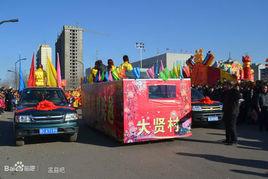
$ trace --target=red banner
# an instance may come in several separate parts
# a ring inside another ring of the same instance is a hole
[[[204,85],[208,84],[208,67],[202,64],[195,64],[193,69],[192,71],[191,78],[192,84],[197,85]]]
[[[213,86],[217,84],[217,83],[220,79],[220,73],[221,75],[220,70],[219,68],[209,67],[208,66],[208,71],[207,76],[208,74],[207,82],[208,80],[208,85]]]

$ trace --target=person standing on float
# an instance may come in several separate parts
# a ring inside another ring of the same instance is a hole
[[[123,62],[120,66],[120,68],[119,66],[120,70],[131,71],[133,70],[133,68],[130,62],[129,61],[129,57],[126,55],[124,55],[123,58]]]
[[[112,59],[108,59],[107,63],[108,65],[107,66],[107,70],[108,72],[111,71],[115,70],[116,68]]]
[[[43,66],[44,65],[40,64],[34,74],[35,80],[35,86],[39,87],[43,87],[47,86],[47,74],[45,70],[43,70]]]

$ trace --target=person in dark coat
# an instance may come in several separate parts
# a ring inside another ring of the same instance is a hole
[[[15,99],[13,94],[12,93],[10,88],[6,93],[5,96],[6,110],[7,111],[13,111],[13,103],[14,99]]]
[[[225,124],[226,134],[226,139],[224,142],[228,145],[236,144],[237,142],[237,132],[236,127],[237,119],[239,112],[239,100],[241,97],[241,95],[239,91],[239,86],[227,82],[225,86],[225,89],[223,103],[223,119]]]
[[[268,132],[268,87],[266,83],[265,85],[263,85],[262,91],[259,95],[257,99],[258,101],[257,100],[257,105],[258,111],[260,115],[259,121],[260,125],[260,131],[262,131],[264,127]]]

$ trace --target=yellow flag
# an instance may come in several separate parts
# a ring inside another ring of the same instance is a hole
[[[47,78],[47,86],[52,87],[57,87],[57,73],[55,68],[52,63],[50,58],[48,57],[46,66]]]
[[[176,77],[177,79],[179,75],[178,69],[174,63],[173,65],[173,71]]]

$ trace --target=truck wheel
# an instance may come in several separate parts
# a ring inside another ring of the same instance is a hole
[[[76,142],[77,141],[77,137],[78,137],[77,133],[75,133],[73,134],[68,137],[68,141],[71,142]]]
[[[25,144],[24,140],[20,139],[16,139],[16,146],[23,146]]]

